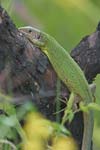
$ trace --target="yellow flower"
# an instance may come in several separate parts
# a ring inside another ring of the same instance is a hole
[[[49,138],[53,131],[53,129],[52,125],[50,121],[44,118],[43,117],[43,116],[38,113],[34,112],[36,113],[33,112],[26,117],[26,121],[24,127],[24,131],[25,131],[28,138],[31,139],[34,137],[43,138],[41,139],[47,140]]]
[[[23,144],[22,146],[22,150],[45,150],[45,146],[43,142],[44,141],[39,140],[35,138],[34,140],[30,140]]]
[[[57,136],[52,139],[52,150],[78,150],[78,147],[76,143],[72,137],[70,137],[63,135],[59,135]]]

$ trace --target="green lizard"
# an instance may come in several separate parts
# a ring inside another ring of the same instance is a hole
[[[31,42],[41,49],[41,51],[42,51],[46,54],[55,70],[58,76],[68,88],[70,90],[71,94],[71,101],[72,103],[75,99],[75,97],[79,97],[80,101],[80,103],[83,102],[85,106],[86,106],[93,101],[93,97],[87,81],[81,69],[68,53],[53,37],[41,31],[29,26],[30,27],[23,27],[19,28],[26,36],[30,41]],[[93,129],[93,112],[89,110],[88,112],[83,112],[84,124],[84,130],[82,144],[82,150],[90,150],[91,146],[91,141]],[[66,110],[63,119],[63,124],[65,123],[66,119]],[[37,36],[38,38],[34,37]]]

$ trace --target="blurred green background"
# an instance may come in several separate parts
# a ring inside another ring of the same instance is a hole
[[[9,13],[17,27],[29,25],[40,29],[45,31],[55,37],[64,48],[69,51],[74,48],[79,41],[85,36],[95,31],[97,25],[100,20],[100,0],[1,0],[1,2],[3,6]],[[95,112],[95,119],[94,140],[94,150],[100,150],[100,118],[99,114],[100,112]],[[99,74],[95,80],[95,81],[97,85],[96,94],[97,103],[99,103],[100,105],[100,76]]]

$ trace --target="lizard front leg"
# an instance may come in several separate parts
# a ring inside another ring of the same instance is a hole
[[[65,109],[63,118],[62,119],[62,123],[60,124],[64,125],[67,121],[70,121],[71,122],[74,116],[73,110],[72,109],[74,102],[75,98],[75,94],[72,92],[69,99],[67,103],[67,105]]]

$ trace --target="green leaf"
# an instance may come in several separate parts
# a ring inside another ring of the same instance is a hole
[[[62,125],[57,123],[53,123],[54,131],[59,133],[63,133],[67,135],[71,135],[70,131],[67,129]]]

